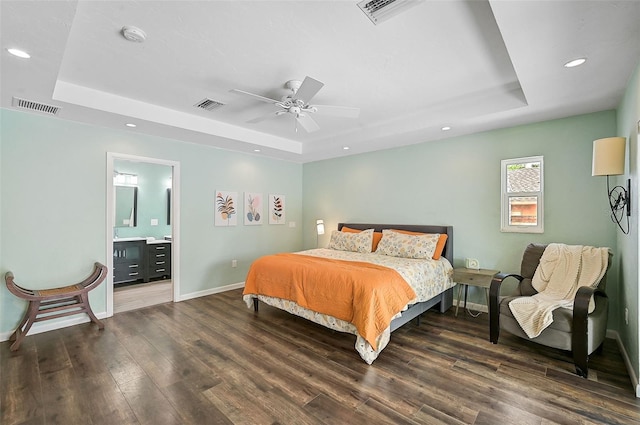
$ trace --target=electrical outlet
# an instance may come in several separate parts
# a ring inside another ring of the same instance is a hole
[[[237,266],[237,260],[233,259],[231,263],[232,268],[236,268]]]
[[[629,313],[628,308],[625,308],[624,313],[625,324],[628,325],[629,323],[629,317],[628,319]]]

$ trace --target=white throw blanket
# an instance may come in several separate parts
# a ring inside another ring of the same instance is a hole
[[[529,338],[535,338],[553,322],[553,311],[559,307],[572,309],[575,295],[581,286],[596,286],[603,277],[608,265],[609,249],[577,245],[549,244],[543,253],[532,280],[532,285],[539,293],[530,297],[520,297],[510,301],[509,306],[514,316]],[[589,307],[589,312],[593,311],[595,304],[592,297]]]

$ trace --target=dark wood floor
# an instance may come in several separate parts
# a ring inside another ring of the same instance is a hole
[[[0,345],[1,367],[1,424],[25,424],[368,424],[640,424],[640,407],[614,340],[606,340],[603,353],[592,358],[589,381],[575,376],[569,355],[504,335],[497,346],[489,343],[486,313],[478,317],[426,312],[419,327],[413,322],[393,333],[391,343],[371,367],[363,362],[353,348],[355,337],[331,331],[263,304],[256,315],[242,303],[240,290],[122,313],[104,321],[107,329],[99,332],[94,325],[86,324],[27,337],[18,353],[10,353],[7,341]]]

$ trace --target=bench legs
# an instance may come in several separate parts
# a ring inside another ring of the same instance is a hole
[[[11,336],[9,340],[14,341],[10,348],[11,351],[17,351],[24,337],[30,329],[34,322],[38,313],[39,306],[39,302],[29,302],[28,308],[26,313],[24,317],[14,332]]]
[[[10,347],[11,351],[17,351],[21,343],[35,322],[49,320],[71,315],[86,313],[92,322],[96,323],[99,329],[104,329],[104,325],[94,314],[89,303],[88,292],[102,283],[108,274],[108,268],[99,262],[95,262],[92,274],[81,282],[71,285],[49,289],[37,290],[21,287],[15,283],[13,273],[9,271],[5,273],[5,280],[8,290],[14,295],[28,302],[27,311],[10,338],[13,343]]]
[[[75,296],[63,299],[48,301],[33,300],[29,302],[28,308],[22,320],[10,338],[13,343],[10,347],[10,351],[17,351],[22,341],[29,331],[35,322],[43,321],[75,314],[86,313],[89,317],[91,321],[97,324],[99,329],[104,329],[104,325],[94,314],[90,306],[88,298],[88,293],[84,292]],[[39,317],[40,314],[56,312],[54,311],[62,311],[59,313]]]
[[[83,311],[88,315],[92,322],[97,324],[99,329],[102,330],[104,329],[104,324],[96,317],[91,308],[89,303],[88,294],[87,292],[80,294],[81,302],[80,304],[83,306],[82,311]]]

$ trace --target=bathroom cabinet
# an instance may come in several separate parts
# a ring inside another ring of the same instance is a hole
[[[147,262],[146,277],[145,282],[153,279],[168,278],[171,276],[171,242],[154,242],[147,244]]]
[[[114,285],[149,282],[154,280],[170,278],[171,274],[171,241],[153,241],[148,243],[145,238],[130,240],[114,240],[113,259],[113,278]]]

